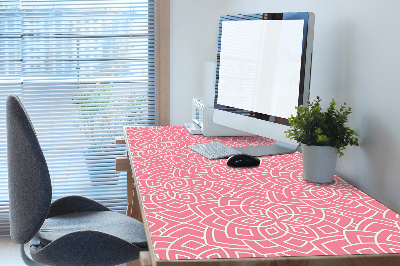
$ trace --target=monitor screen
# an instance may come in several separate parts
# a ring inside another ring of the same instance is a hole
[[[218,94],[218,104],[269,115],[287,118],[295,112],[295,108],[298,104],[302,48],[304,20],[249,20],[247,21],[222,21],[222,29]]]
[[[314,24],[314,14],[310,12],[290,12],[286,13],[269,13],[245,15],[231,15],[221,16],[217,64],[213,121],[218,124],[254,134],[266,137],[288,144],[298,146],[295,141],[287,139],[285,133],[289,126],[287,118],[296,112],[295,107],[306,103],[309,98]]]

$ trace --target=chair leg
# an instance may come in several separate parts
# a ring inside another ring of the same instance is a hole
[[[24,247],[24,244],[21,244],[20,247],[20,252],[22,259],[26,265],[35,266],[45,266],[45,264],[42,264],[34,261],[26,255]]]

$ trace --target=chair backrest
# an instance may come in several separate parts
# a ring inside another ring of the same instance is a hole
[[[8,179],[9,193],[10,233],[13,241],[18,244],[26,243],[35,236],[42,225],[49,211],[52,195],[51,180],[46,162],[35,132],[28,115],[19,98],[15,95],[10,95],[7,99],[6,110],[7,132]]]

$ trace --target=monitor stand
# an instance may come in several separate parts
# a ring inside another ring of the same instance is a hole
[[[290,154],[296,152],[298,148],[298,146],[296,146],[277,141],[276,142],[270,145],[249,146],[243,147],[232,147],[236,150],[249,155],[257,157],[264,156],[268,156],[286,154]]]

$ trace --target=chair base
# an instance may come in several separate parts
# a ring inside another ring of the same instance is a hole
[[[35,266],[43,266],[41,265],[45,266],[45,264],[42,264],[34,261],[26,255],[24,247],[25,246],[24,244],[20,244],[20,253],[23,261],[26,265]]]

